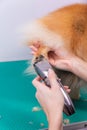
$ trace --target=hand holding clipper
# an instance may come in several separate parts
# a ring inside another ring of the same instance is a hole
[[[41,55],[42,56],[37,57],[36,60],[33,65],[36,72],[38,74],[48,87],[50,87],[50,83],[48,77],[48,72],[49,68],[53,69],[52,68],[48,61]],[[75,109],[73,104],[69,96],[64,88],[64,87],[60,81],[60,80],[61,79],[57,78],[58,85],[59,85],[61,90],[64,97],[64,109],[63,110],[65,114],[70,115],[74,114],[75,113]]]

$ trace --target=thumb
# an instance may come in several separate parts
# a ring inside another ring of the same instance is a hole
[[[55,60],[53,58],[49,58],[51,59],[48,59],[51,65],[55,66]]]
[[[58,88],[57,77],[53,70],[51,69],[49,69],[48,73],[48,77],[50,82],[51,88],[56,89],[54,88]]]

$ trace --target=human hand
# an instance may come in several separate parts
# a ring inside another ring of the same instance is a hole
[[[58,49],[56,51],[56,49],[52,51],[51,51],[47,54],[50,54],[48,56],[48,60],[50,63],[52,65],[57,68],[65,70],[70,71],[72,72],[72,68],[73,60],[75,57],[71,54],[68,52],[66,52],[66,50],[62,48],[60,48]],[[31,52],[34,56],[36,54],[40,46],[40,42],[38,41],[39,42],[34,42],[33,45],[30,46],[31,50]]]
[[[48,56],[48,60],[50,63],[52,65],[56,68],[68,71],[72,72],[73,70],[73,64],[75,61],[75,60],[77,57],[73,54],[63,47],[59,47],[59,48],[56,49],[56,47],[53,51],[49,51]]]
[[[35,78],[32,83],[33,83],[33,84],[36,88],[37,89],[36,96],[37,100],[38,100],[47,116],[47,117],[49,124],[49,130],[60,130],[62,127],[62,114],[64,103],[64,98],[59,86],[58,85],[57,80],[56,82],[56,77],[55,73],[51,70],[49,70],[48,77],[50,82],[51,88],[47,87],[43,82],[39,82],[41,81],[40,77]],[[67,86],[65,88],[69,90]]]
[[[54,118],[55,120],[55,117],[60,115],[62,112],[63,111],[64,99],[63,95],[60,89],[56,80],[56,77],[53,71],[51,70],[49,70],[48,76],[51,86],[51,88],[47,87],[45,84],[40,82],[41,78],[40,80],[40,77],[35,78],[32,83],[33,83],[33,84],[36,88],[37,89],[36,96],[36,97],[41,105],[46,114],[48,118],[48,120],[50,120]],[[69,91],[70,91],[67,86],[65,88]]]
[[[56,50],[55,48],[55,50],[50,53],[52,53],[51,56],[48,56],[48,60],[50,63],[52,65],[57,68],[64,70],[69,71],[73,73],[84,80],[87,81],[87,74],[85,73],[87,69],[87,62],[84,61],[80,58],[76,56],[69,52],[68,52],[63,48],[59,48],[59,51],[58,49]],[[31,46],[30,47],[32,51],[32,53],[34,56],[37,52],[40,46],[40,44],[41,43],[37,42],[35,43]],[[57,54],[55,55],[53,57],[53,54]]]
[[[57,56],[53,57],[52,56],[48,58],[51,65],[52,65],[57,68],[64,70],[69,71],[73,73],[82,79],[87,82],[87,72],[86,74],[87,66],[87,62],[83,60],[79,57],[76,56],[70,52],[67,51],[63,48],[59,48],[59,51],[58,49],[54,51],[56,55]]]

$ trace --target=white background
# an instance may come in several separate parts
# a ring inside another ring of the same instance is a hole
[[[28,22],[29,21],[33,20],[46,14],[51,11],[63,6],[68,5],[74,3],[86,3],[87,0],[1,0],[0,3],[0,61],[6,61],[21,60],[28,59],[32,56],[30,56],[30,52],[29,48],[25,45],[21,44],[21,38],[20,34],[17,33],[17,29],[22,25]]]

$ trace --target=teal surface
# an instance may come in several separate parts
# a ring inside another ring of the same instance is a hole
[[[30,76],[24,73],[25,70],[28,66],[27,61],[18,61],[16,62],[4,62],[0,63],[0,130],[38,130],[42,128],[46,128],[48,124],[47,125],[47,120],[45,115],[43,111],[42,110],[37,112],[32,112],[32,108],[39,105],[36,99],[35,98],[35,89],[32,85],[31,81],[33,80],[35,76]],[[86,98],[87,100],[87,95],[86,90],[82,90],[81,93],[82,96],[81,96],[80,100],[74,102],[76,108],[76,112],[73,116],[69,117],[68,117],[65,115],[64,114],[64,118],[69,118],[71,123],[81,121],[87,120],[87,103]],[[45,126],[41,126],[41,123],[45,124],[43,125]],[[85,91],[85,96],[84,94]]]

